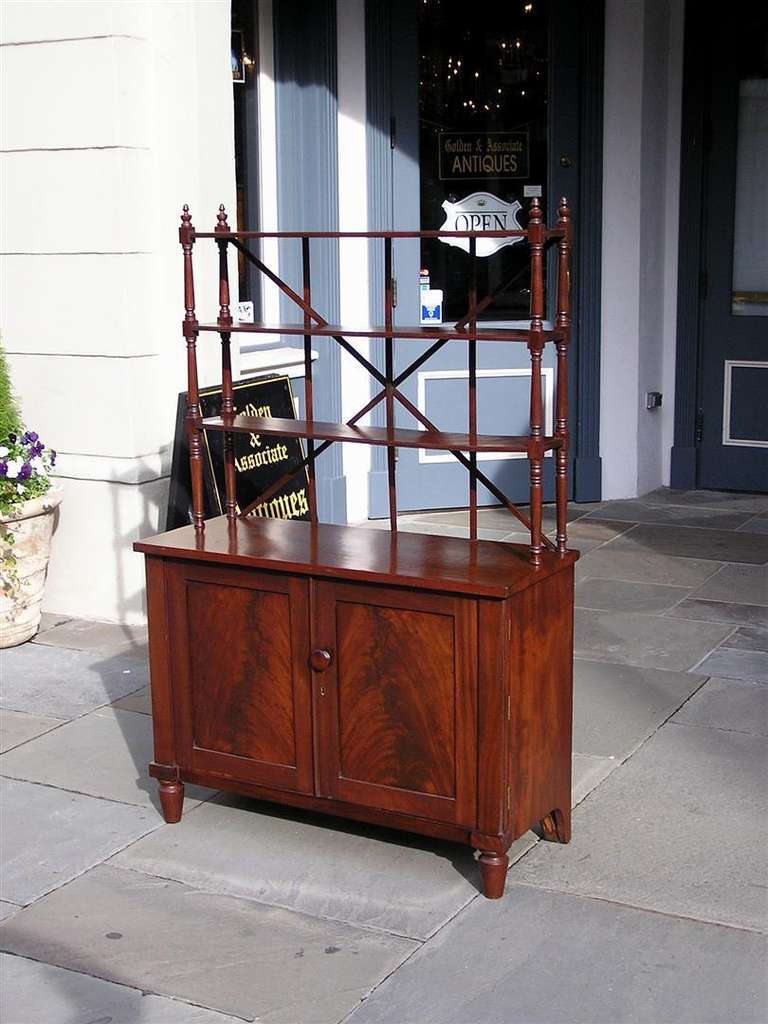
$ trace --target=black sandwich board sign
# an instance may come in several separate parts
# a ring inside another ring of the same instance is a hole
[[[234,433],[234,446],[238,511],[246,508],[289,469],[299,464],[305,456],[301,439]],[[233,385],[235,411],[240,414],[253,416],[295,418],[290,379],[286,376],[271,375],[239,381]],[[166,530],[189,524],[192,520],[191,482],[185,424],[187,394],[182,392],[178,397]],[[222,431],[203,431],[202,441],[205,519],[219,516],[225,513],[225,494]],[[265,505],[257,506],[253,514],[270,518],[308,520],[310,516],[306,468],[287,482]],[[203,418],[221,415],[222,391],[221,385],[200,390],[200,404]]]

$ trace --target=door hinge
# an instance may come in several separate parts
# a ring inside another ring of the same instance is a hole
[[[511,811],[511,786],[508,784],[506,792],[506,807],[507,811]]]
[[[698,445],[702,443],[703,437],[703,423],[704,419],[703,408],[699,408],[696,413],[695,428],[695,444]]]
[[[390,148],[395,150],[396,144],[396,119],[393,115],[390,118]]]
[[[391,282],[392,300],[392,304],[393,308],[396,308],[398,303],[398,285],[396,276],[393,276]]]
[[[705,270],[701,270],[699,277],[699,283],[700,301],[706,301],[708,297],[709,281],[708,272]]]
[[[512,699],[511,694],[507,694],[507,720],[511,720]]]

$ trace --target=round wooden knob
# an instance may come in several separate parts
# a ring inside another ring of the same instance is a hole
[[[311,652],[310,660],[311,666],[315,671],[320,672],[327,670],[332,663],[333,658],[330,651],[323,649],[317,649]]]

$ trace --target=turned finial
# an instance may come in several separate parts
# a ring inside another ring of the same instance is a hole
[[[529,217],[530,221],[541,223],[542,219],[542,211],[540,201],[538,198],[533,198],[531,202],[531,207]]]
[[[563,221],[567,221],[570,220],[570,210],[568,205],[568,201],[566,197],[561,197],[558,209],[559,219]]]
[[[230,228],[227,222],[227,216],[224,204],[220,204],[217,216],[217,224],[215,230],[219,232],[229,232]]]
[[[191,223],[191,215],[189,211],[189,206],[184,203],[181,217],[182,225],[188,227]]]

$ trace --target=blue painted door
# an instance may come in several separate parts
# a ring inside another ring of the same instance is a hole
[[[698,455],[698,485],[703,488],[768,491],[768,254],[768,207],[765,196],[765,171],[768,160],[768,12],[763,4],[747,4],[744,11],[743,43],[710,63],[707,103],[709,127],[704,198],[704,284],[700,320],[700,441]]]
[[[488,207],[520,202],[519,225],[526,226],[531,197],[540,195],[547,222],[555,220],[558,197],[568,194],[578,227],[578,5],[555,0],[499,5],[487,0],[426,0],[422,3],[396,2],[389,7],[391,198],[389,225],[396,230],[439,229],[447,218],[443,204],[458,202],[483,191]],[[395,240],[394,249],[398,324],[419,324],[419,270],[429,270],[430,287],[444,292],[443,321],[457,322],[467,309],[470,259],[466,252],[437,240]],[[530,364],[526,347],[518,343],[478,343],[478,428],[480,432],[518,434],[528,431]],[[452,341],[421,367],[401,388],[411,401],[442,430],[468,430],[467,345]],[[452,508],[468,505],[468,473],[448,452],[399,449],[397,467],[398,509]],[[515,324],[529,315],[529,284],[525,243],[517,243],[478,261],[478,297],[512,278],[512,284],[482,316],[482,326]],[[478,467],[515,501],[527,501],[529,465],[524,458],[488,453],[478,456]],[[544,365],[546,430],[551,433],[554,410],[554,349],[547,349]],[[419,341],[395,341],[395,373],[400,373],[428,347]],[[371,515],[386,515],[385,473],[378,473],[371,491]],[[545,495],[551,501],[553,489],[552,458],[546,458]],[[398,426],[417,428],[418,422],[400,406],[397,416]],[[478,490],[479,504],[499,503],[482,485]]]

